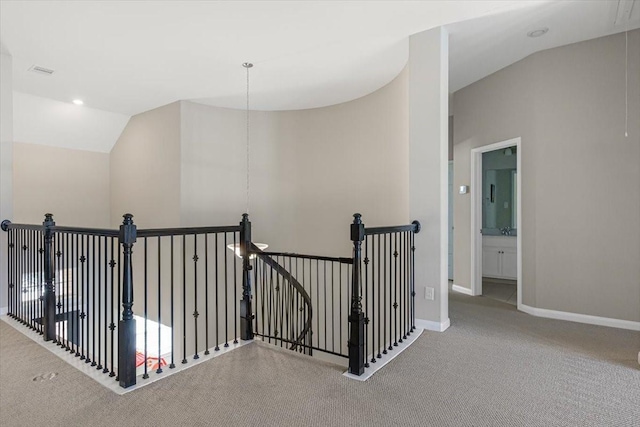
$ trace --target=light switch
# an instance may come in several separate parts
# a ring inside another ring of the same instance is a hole
[[[459,187],[459,194],[467,194],[469,190],[469,186],[465,185]]]

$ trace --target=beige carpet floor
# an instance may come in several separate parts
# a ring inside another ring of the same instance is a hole
[[[636,360],[640,347],[640,333],[538,318],[517,312],[511,305],[485,298],[452,294],[450,307],[451,327],[444,333],[426,332],[408,349],[365,383],[349,380],[342,376],[341,368],[260,344],[252,344],[122,396],[115,395],[4,323],[0,321],[0,425],[5,426],[414,426],[640,426],[640,368]],[[57,373],[52,379],[32,380],[48,373]]]

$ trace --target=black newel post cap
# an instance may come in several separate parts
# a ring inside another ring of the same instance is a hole
[[[8,227],[11,223],[12,222],[6,219],[5,220],[4,219],[0,225],[1,229],[6,232],[7,230],[8,232]]]
[[[364,225],[361,219],[361,214],[357,213],[353,214],[354,219],[351,225],[351,240],[354,242],[360,242],[364,240],[364,232],[365,234]]]
[[[120,243],[127,244],[131,245],[136,242],[137,238],[137,229],[132,220],[133,214],[127,213],[123,215],[123,223],[120,227],[119,234]]]
[[[46,226],[54,226],[55,224],[54,220],[53,219],[53,214],[49,213],[46,213],[45,215],[45,219],[43,225]]]

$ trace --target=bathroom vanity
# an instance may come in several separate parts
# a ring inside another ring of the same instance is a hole
[[[482,273],[483,277],[517,280],[517,240],[515,236],[499,236],[483,235],[483,253],[482,257],[483,267]]]

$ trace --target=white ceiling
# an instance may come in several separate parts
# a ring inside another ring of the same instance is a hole
[[[2,1],[0,5],[0,40],[14,60],[14,86],[17,91],[63,101],[81,97],[87,106],[124,114],[135,114],[181,99],[205,99],[208,104],[239,108],[244,106],[245,75],[241,63],[247,61],[255,63],[252,73],[252,106],[257,109],[278,110],[310,108],[340,103],[366,95],[391,81],[405,65],[408,53],[407,37],[420,31],[501,11],[537,7],[546,2],[490,1],[273,2],[269,1],[244,2],[116,1]],[[33,64],[56,70],[50,78],[25,71]]]
[[[109,153],[129,120],[129,116],[90,108],[77,106],[73,104],[35,96],[14,91],[13,96],[13,138],[15,142],[34,143],[65,148],[78,149]]]
[[[457,90],[539,50],[546,49],[640,27],[640,0],[635,1],[633,20],[624,27],[613,25],[618,1],[471,1],[275,2],[152,1],[138,2],[104,1],[53,1],[0,1],[0,49],[13,57],[13,80],[16,93],[16,137],[38,138],[78,147],[87,145],[86,139],[94,132],[91,126],[76,135],[69,128],[69,120],[92,116],[89,122],[97,125],[102,110],[110,135],[117,132],[126,117],[179,100],[188,99],[212,105],[235,108],[244,108],[245,72],[240,63],[250,61],[256,65],[251,71],[251,104],[254,109],[281,110],[312,108],[344,102],[369,94],[388,83],[400,72],[408,60],[408,36],[443,24],[450,33],[450,92]],[[76,98],[84,99],[88,115],[76,106],[66,110],[67,120],[51,120],[64,109],[50,100],[67,103]],[[53,76],[43,76],[26,71],[33,64],[56,70]],[[527,31],[548,26],[549,32],[541,38],[527,38]],[[89,148],[103,152],[108,143],[95,135]]]

